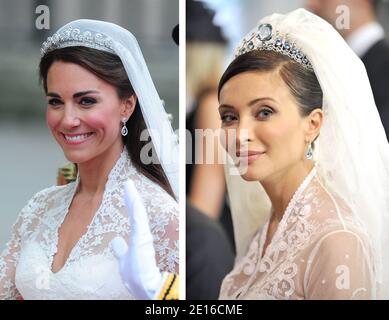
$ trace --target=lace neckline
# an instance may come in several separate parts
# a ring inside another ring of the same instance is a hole
[[[119,159],[118,159],[108,175],[107,181],[105,186],[105,190],[107,190],[108,185],[109,187],[120,179],[120,174],[123,168],[126,164],[130,166],[132,164],[129,156],[126,147],[124,147],[120,155]],[[79,170],[77,173],[77,177],[74,183],[75,190],[77,189],[80,181]]]
[[[278,238],[283,234],[287,226],[287,222],[289,217],[296,205],[299,200],[301,195],[317,173],[316,163],[308,175],[304,179],[294,193],[286,208],[282,218],[270,242],[264,252],[264,247],[266,239],[270,220],[270,216],[265,224],[260,238],[259,247],[259,257],[258,259],[262,262],[269,254],[274,246],[274,244],[278,242]]]
[[[112,187],[117,184],[117,182],[121,180],[122,171],[125,166],[130,167],[131,167],[132,164],[126,148],[125,146],[120,156],[116,163],[109,173],[108,178],[106,185],[106,190]]]
[[[121,173],[126,165],[127,163],[130,167],[131,163],[126,147],[124,147],[121,153],[119,158],[111,170],[108,176],[101,202],[92,219],[88,226],[86,231],[78,240],[71,250],[64,264],[58,271],[54,272],[52,270],[54,258],[58,251],[59,235],[59,230],[63,223],[66,217],[69,212],[70,206],[73,200],[80,183],[79,171],[77,175],[77,179],[71,184],[71,189],[69,190],[68,197],[66,200],[66,209],[63,213],[56,226],[55,227],[55,231],[54,242],[52,243],[51,250],[49,254],[49,269],[52,274],[56,274],[61,272],[69,263],[72,259],[73,254],[77,249],[80,244],[89,236],[90,230],[95,223],[100,211],[103,204],[105,202],[108,195],[108,190],[112,189],[117,184],[120,179]]]
[[[253,241],[258,241],[258,237],[260,237],[259,242],[259,250],[256,250],[256,255],[257,265],[250,271],[249,278],[246,285],[237,291],[237,297],[247,292],[256,279],[255,275],[258,268],[261,273],[270,269],[266,266],[271,258],[271,253],[277,245],[279,239],[284,232],[287,226],[287,221],[289,217],[300,197],[303,192],[312,180],[316,174],[317,170],[315,165],[309,174],[305,178],[293,195],[287,206],[287,207],[274,235],[263,254],[264,246],[266,238],[269,225],[269,218],[263,227],[262,233],[259,232],[257,236]]]

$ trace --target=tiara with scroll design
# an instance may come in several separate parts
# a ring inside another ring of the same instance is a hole
[[[100,33],[92,33],[91,31],[87,31],[81,32],[81,30],[77,28],[70,27],[59,33],[56,33],[52,36],[47,38],[47,40],[43,43],[40,51],[42,56],[51,51],[57,49],[67,47],[75,46],[79,45],[109,52],[115,54],[113,47],[113,41],[108,37]]]
[[[277,32],[273,35],[273,29],[271,24],[264,23],[258,26],[257,30],[251,33],[249,37],[245,37],[241,45],[236,49],[235,54],[235,58],[245,53],[255,50],[266,50],[279,52],[282,54],[286,55],[302,65],[305,69],[313,70],[312,65],[306,56],[295,44],[296,43],[289,41],[287,34],[283,37]]]

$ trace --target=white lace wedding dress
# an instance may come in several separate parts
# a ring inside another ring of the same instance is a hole
[[[55,186],[37,193],[28,203],[21,212],[14,227],[12,237],[0,258],[0,299],[133,299],[122,283],[119,271],[118,262],[110,248],[110,241],[119,235],[128,240],[130,229],[129,220],[124,205],[122,184],[128,179],[132,179],[142,198],[149,217],[150,228],[153,235],[158,267],[163,271],[178,272],[178,203],[159,186],[138,172],[132,164],[125,149],[110,173],[106,184],[102,202],[86,232],[72,250],[68,259],[62,269],[55,273],[51,271],[52,262],[57,250],[58,231],[66,215],[78,184],[78,180],[65,186]]]
[[[269,220],[254,237],[246,254],[241,260],[237,262],[232,272],[227,275],[223,281],[220,293],[220,299],[371,299],[376,297],[375,273],[370,242],[365,230],[346,204],[338,197],[327,190],[321,181],[314,168],[297,190],[287,208],[270,243],[263,253]]]

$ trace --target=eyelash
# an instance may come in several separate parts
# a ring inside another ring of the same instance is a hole
[[[62,102],[62,101],[56,98],[52,98],[54,99],[49,99],[48,104],[54,107],[55,107],[61,104]]]
[[[269,108],[265,108],[261,110],[256,114],[256,118],[258,118],[262,120],[264,120],[268,119],[274,112],[275,111]],[[270,113],[268,115],[262,116],[261,114],[265,113],[264,112]]]
[[[261,109],[259,112],[256,113],[256,118],[263,121],[267,120],[270,116],[274,114],[275,111],[269,107]],[[221,116],[221,120],[223,124],[228,125],[232,122],[236,120],[237,118],[235,115],[226,113],[228,114],[222,114]],[[263,115],[263,113],[267,113],[267,115]],[[228,120],[226,120],[230,118],[232,119]]]
[[[79,103],[84,106],[89,106],[95,104],[97,102],[96,99],[87,97],[85,97],[81,99]],[[85,101],[89,102],[87,104],[83,104],[83,102],[87,102]]]
[[[96,103],[97,102],[96,99],[87,97],[84,97],[80,99],[79,103],[81,106],[88,107]],[[57,107],[63,103],[60,99],[55,98],[48,100],[48,104],[52,106],[53,107]]]
[[[231,123],[232,121],[236,120],[236,117],[234,115],[228,114],[223,114],[222,113],[221,118],[222,123],[227,125]],[[227,120],[227,118],[235,118],[231,120]]]

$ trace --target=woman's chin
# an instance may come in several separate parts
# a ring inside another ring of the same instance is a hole
[[[78,164],[85,162],[86,162],[92,158],[92,157],[89,152],[81,151],[74,151],[62,150],[64,151],[64,155],[68,161],[73,163]]]
[[[244,174],[240,176],[246,181],[258,181],[259,179],[254,175],[247,173]]]
[[[246,181],[260,181],[264,179],[264,174],[263,170],[258,170],[258,168],[254,168],[254,167],[249,166],[243,171],[241,171],[241,177]]]

